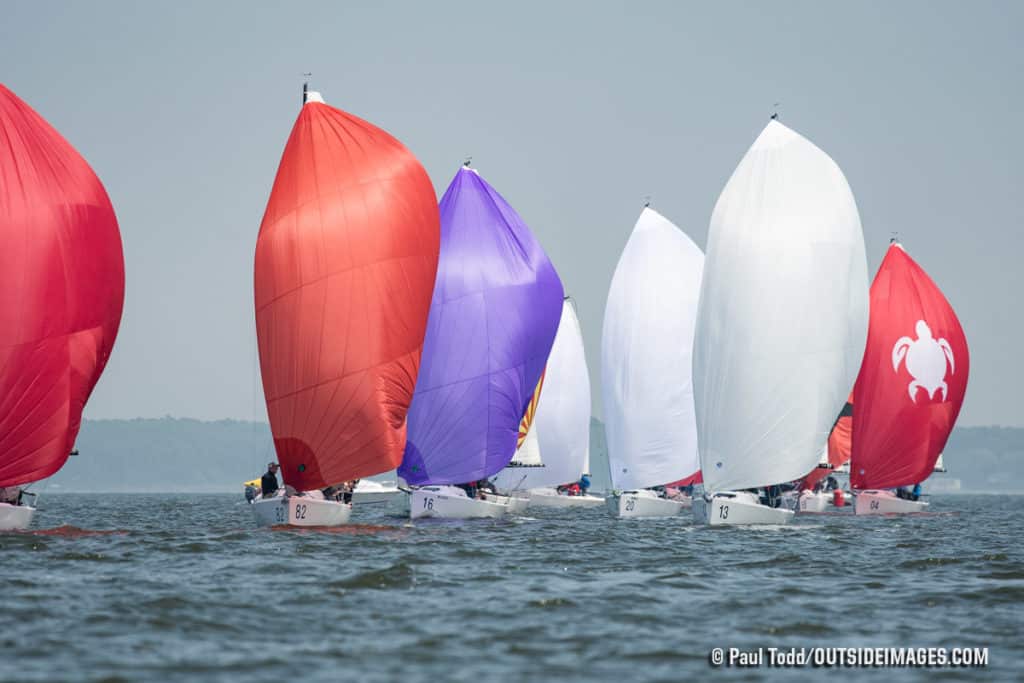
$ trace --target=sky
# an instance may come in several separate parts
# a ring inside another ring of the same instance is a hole
[[[1024,426],[1017,399],[1024,380],[1022,303],[1024,111],[1024,3],[1006,2],[331,2],[35,2],[6,0],[0,25],[0,80],[45,117],[84,155],[107,187],[119,219],[126,261],[126,297],[122,326],[109,364],[85,411],[86,418],[178,417],[265,419],[255,343],[252,274],[256,236],[283,147],[298,113],[304,71],[329,103],[375,123],[403,141],[424,164],[440,196],[465,157],[514,205],[541,241],[578,306],[591,371],[595,414],[600,416],[599,351],[602,316],[612,272],[645,199],[704,247],[712,208],[726,180],[773,112],[832,156],[845,172],[858,202],[872,276],[894,232],[941,288],[960,316],[971,350],[971,377],[959,424]]]

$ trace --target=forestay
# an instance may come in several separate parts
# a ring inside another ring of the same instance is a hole
[[[834,161],[809,141],[776,121],[771,121],[749,149],[718,198],[711,221],[694,352],[694,380],[702,469],[706,489],[712,492],[761,486],[792,480],[804,475],[816,465],[830,430],[854,382],[864,348],[867,324],[867,272],[863,237],[855,200],[844,175]]]
[[[650,208],[643,209],[614,272],[606,306],[602,335],[602,391],[612,484],[615,489],[624,490],[654,486],[686,477],[699,470],[691,373],[691,353],[703,261],[701,250],[678,227]]]

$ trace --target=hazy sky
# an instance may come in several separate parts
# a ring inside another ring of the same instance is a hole
[[[303,71],[329,102],[391,131],[420,158],[441,194],[467,153],[484,176],[518,209],[544,245],[579,307],[599,415],[599,345],[604,302],[617,259],[647,194],[655,207],[704,246],[712,206],[730,174],[779,101],[782,120],[822,147],[844,169],[859,204],[872,276],[894,230],[955,306],[972,348],[971,378],[960,424],[1024,425],[1018,397],[1024,384],[1022,301],[1024,112],[1024,2],[702,2],[358,2],[5,2],[0,23],[0,79],[65,134],[97,171],[115,204],[126,250],[127,290],[123,322],[111,361],[85,412],[91,418],[175,415],[208,419],[265,417],[256,361],[252,293],[253,255],[258,228],[283,146],[298,112]]]

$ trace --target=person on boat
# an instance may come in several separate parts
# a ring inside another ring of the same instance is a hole
[[[263,498],[268,498],[273,496],[279,488],[279,484],[277,478],[277,472],[279,467],[276,462],[270,462],[266,473],[261,477],[261,494]]]
[[[352,502],[355,490],[360,480],[356,479],[344,483],[342,502],[346,503],[350,503]]]
[[[462,489],[466,493],[467,497],[473,499],[477,498],[478,491],[476,482],[467,483],[456,485],[456,487]]]
[[[23,490],[17,486],[12,486],[10,487],[0,487],[0,503],[5,503],[13,506],[17,506],[21,505]]]
[[[475,483],[478,495],[482,499],[484,499],[486,493],[497,494],[497,490],[493,483],[486,479],[481,479]]]
[[[913,488],[910,495],[910,499],[913,501],[917,501],[920,499],[922,488],[920,483],[916,483]]]
[[[825,488],[826,491],[829,492],[833,491],[839,488],[838,481],[834,476],[830,474],[826,479]]]
[[[583,473],[578,483],[580,491],[580,495],[587,495],[588,492],[591,485],[589,474]]]

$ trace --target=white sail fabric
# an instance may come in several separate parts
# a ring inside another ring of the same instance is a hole
[[[589,432],[591,412],[590,386],[581,330],[573,305],[568,299],[564,303],[560,322],[546,368],[544,382],[532,425],[514,461],[524,464],[540,463],[543,457],[543,467],[508,467],[494,479],[499,490],[524,489],[556,486],[578,481],[585,470],[589,453]]]
[[[622,490],[644,488],[679,480],[698,471],[697,444],[691,371],[692,345],[704,254],[680,229],[656,212],[646,207],[641,213],[614,272],[606,306],[602,337],[602,392],[612,488]]]
[[[809,141],[776,121],[771,121],[750,148],[721,193],[711,219],[694,350],[694,381],[701,460],[705,487],[709,492],[763,486],[797,479],[815,467],[828,434],[855,381],[865,347],[868,315],[868,279],[863,235],[854,197],[837,163]]]
[[[512,462],[525,466],[537,467],[543,464],[540,451],[538,433],[535,414],[534,422],[531,426],[522,444],[517,450]]]

